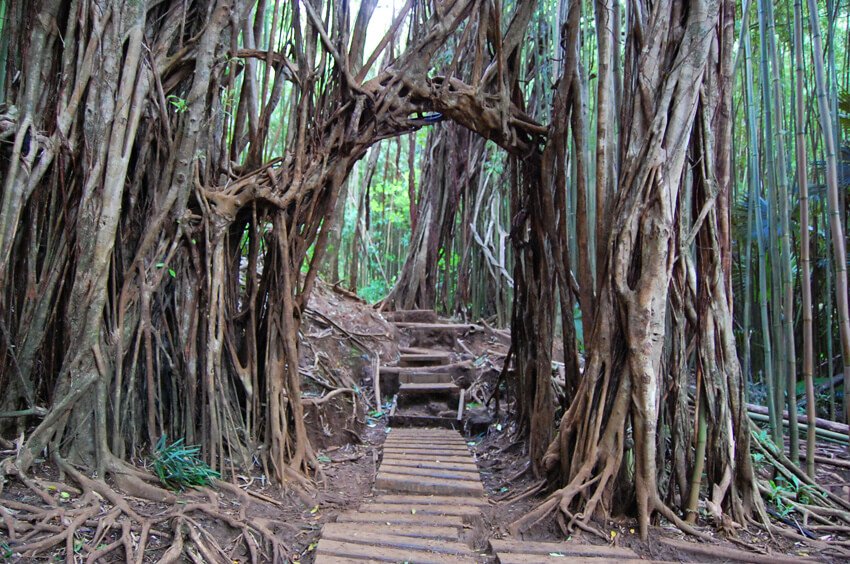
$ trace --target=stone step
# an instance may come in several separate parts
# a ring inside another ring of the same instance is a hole
[[[376,478],[375,487],[380,490],[410,493],[465,496],[483,496],[485,492],[480,480],[476,479],[462,480],[423,476],[415,476],[380,470]]]

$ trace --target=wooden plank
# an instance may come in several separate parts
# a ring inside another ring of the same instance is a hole
[[[442,456],[465,457],[471,462],[472,458],[469,452],[450,447],[443,448],[437,447],[409,447],[385,446],[383,452],[387,454],[406,455],[410,458],[415,458],[420,455],[429,458]]]
[[[420,505],[424,504],[433,505],[438,505],[453,504],[462,501],[464,505],[474,505],[481,506],[488,505],[489,502],[483,498],[458,498],[450,496],[420,496],[403,495],[385,494],[377,497],[373,498],[373,502],[383,504],[414,505]]]
[[[458,451],[469,452],[469,448],[465,442],[453,437],[441,437],[437,435],[416,438],[399,436],[386,438],[384,444],[384,448],[433,448],[448,449]]]
[[[429,478],[437,478],[453,480],[479,480],[480,476],[477,470],[473,471],[467,470],[454,471],[442,469],[425,468],[421,468],[389,464],[381,464],[381,471],[400,475],[419,476]]]
[[[477,517],[480,513],[480,508],[476,505],[463,505],[454,503],[450,504],[411,504],[405,510],[400,510],[398,504],[387,504],[371,502],[361,505],[360,510],[361,513],[369,512],[375,514],[398,514],[400,513],[409,515],[471,517]]]
[[[428,416],[406,415],[395,413],[388,421],[390,426],[394,428],[403,426],[410,427],[428,427],[441,426],[448,429],[456,429],[460,427],[459,422],[453,417],[438,417]]]
[[[468,480],[454,480],[404,475],[389,472],[379,471],[375,484],[376,488],[391,491],[441,495],[484,496],[484,488],[480,481]]]
[[[413,383],[402,383],[399,388],[399,395],[419,395],[442,394],[454,394],[459,393],[460,389],[454,382],[446,383],[422,383],[417,382]]]
[[[405,448],[412,447],[427,448],[435,445],[469,453],[469,448],[464,441],[450,437],[430,436],[421,439],[417,438],[397,437],[387,438],[384,443],[384,448]]]
[[[437,314],[434,310],[420,309],[415,309],[413,310],[404,310],[388,311],[383,313],[385,319],[392,322],[395,321],[400,322],[404,321],[411,322],[424,322],[433,323],[438,322],[439,318]]]
[[[388,548],[381,548],[354,543],[321,539],[316,551],[316,564],[322,564],[324,557],[340,557],[360,560],[365,559],[377,562],[407,562],[411,564],[438,564],[458,562],[467,563],[473,563],[478,562],[471,552],[467,555],[459,555],[455,554],[449,555],[430,552]]]
[[[637,554],[630,549],[605,545],[582,544],[569,542],[554,543],[550,542],[526,542],[506,539],[500,540],[491,538],[490,545],[492,550],[498,554],[546,555],[557,553],[565,556],[619,558],[637,558]]]
[[[399,363],[403,366],[443,365],[450,363],[451,358],[451,354],[446,352],[433,352],[429,353],[404,353],[400,355]]]
[[[361,533],[370,533],[374,534],[385,533],[401,536],[449,541],[459,541],[459,532],[457,527],[416,524],[417,525],[395,525],[360,523],[344,522],[342,523],[326,523],[322,529],[323,538],[335,538],[327,534],[340,535],[347,535],[352,538]]]
[[[377,533],[361,531],[349,526],[348,530],[343,531],[331,529],[322,533],[322,539],[361,544],[376,547],[384,547],[408,550],[418,550],[444,554],[461,555],[472,555],[471,551],[467,545],[456,541],[452,541],[397,535],[387,530]]]
[[[409,510],[399,511],[369,512],[368,504],[361,507],[361,511],[344,513],[337,516],[337,522],[344,522],[374,524],[429,526],[446,526],[459,527],[463,526],[462,516],[452,515],[437,515],[419,512],[412,514]]]
[[[372,363],[372,371],[374,382],[374,390],[376,402],[376,411],[380,413],[382,412],[382,405],[380,385],[380,380],[381,370],[379,364],[379,359],[377,354],[373,354]]]
[[[445,365],[428,367],[427,372],[444,372],[453,373],[460,369],[468,369],[472,367],[471,361],[461,361],[454,363]],[[420,372],[427,371],[420,367],[383,366],[380,367],[380,372],[384,374],[398,374],[406,372]]]
[[[462,420],[463,413],[465,402],[465,389],[461,389],[460,394],[458,405],[457,420],[460,421]]]
[[[405,458],[383,459],[382,464],[402,467],[430,469],[448,471],[458,471],[479,473],[478,466],[471,462],[465,463],[451,463],[411,460]]]
[[[471,458],[467,456],[448,456],[425,454],[420,454],[415,457],[408,455],[393,453],[385,453],[384,456],[383,461],[392,461],[396,462],[401,461],[409,461],[413,460],[417,462],[426,463],[455,463],[466,464],[472,462]]]
[[[441,383],[445,384],[454,382],[452,374],[448,373],[432,372],[425,371],[421,372],[404,372],[399,374],[399,384],[420,383]]]
[[[390,418],[394,415],[397,408],[397,402],[398,398],[397,394],[393,396],[392,405],[389,414]]]
[[[442,323],[416,322],[409,322],[397,321],[392,323],[398,328],[405,329],[447,331],[482,331],[484,327],[474,324]]]
[[[444,352],[439,350],[420,347],[406,347],[400,346],[398,351],[402,354],[426,354],[432,352]]]
[[[457,431],[438,428],[420,427],[422,428],[400,428],[394,429],[387,435],[387,439],[399,439],[403,438],[407,440],[438,438],[442,440],[459,442],[466,445],[466,440]]]
[[[573,564],[652,564],[654,561],[643,560],[638,558],[616,558],[594,557],[555,556],[531,554],[520,554],[498,553],[496,556],[497,562],[501,564],[564,564],[568,563]]]
[[[403,428],[393,429],[387,437],[387,440],[397,440],[401,439],[408,440],[429,440],[436,438],[443,441],[447,441],[461,445],[466,445],[466,440],[457,430],[438,429],[423,427],[421,428]]]

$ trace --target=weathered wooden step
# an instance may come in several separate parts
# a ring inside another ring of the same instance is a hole
[[[423,330],[430,331],[447,331],[451,332],[464,331],[481,331],[484,327],[474,324],[442,323],[414,322],[408,322],[396,321],[392,323],[397,327],[401,329]]]
[[[436,444],[464,450],[468,451],[467,443],[462,439],[456,437],[432,435],[428,435],[423,437],[409,436],[392,436],[392,433],[385,441],[384,445],[396,447],[401,446],[414,446],[419,447],[426,446],[431,446]]]
[[[399,347],[399,352],[402,354],[419,354],[442,353],[447,353],[450,351],[445,351],[436,349],[419,347]]]
[[[454,417],[426,416],[422,415],[412,415],[396,412],[388,418],[388,423],[393,427],[442,427],[448,429],[461,429],[463,425],[462,421],[458,420]]]
[[[409,509],[394,511],[374,512],[367,510],[368,505],[363,505],[360,511],[343,513],[337,516],[337,522],[346,523],[381,524],[398,525],[458,527],[463,527],[463,520],[461,516],[438,515],[422,513],[412,514]]]
[[[460,389],[456,384],[452,383],[402,383],[399,389],[399,395],[419,395],[442,394],[458,394]]]
[[[460,498],[449,504],[412,504],[401,510],[398,504],[388,504],[371,502],[360,505],[359,513],[368,513],[392,516],[397,515],[453,517],[468,518],[477,517],[480,513],[480,507],[476,504],[461,504],[464,498]]]
[[[437,438],[441,440],[456,441],[466,442],[459,432],[442,429],[432,428],[417,428],[413,429],[403,428],[394,428],[386,438],[393,439],[402,437],[406,438],[423,439]]]
[[[592,558],[601,558],[616,559],[618,563],[623,559],[637,559],[638,555],[631,549],[604,545],[596,545],[567,542],[539,542],[519,541],[507,539],[500,540],[490,539],[490,545],[492,550],[502,562],[506,562],[503,557],[511,555],[527,558],[531,556],[540,556],[561,555],[551,557],[556,558],[570,557],[570,559],[579,557]]]
[[[477,470],[453,470],[413,467],[384,462],[381,467],[383,471],[401,475],[406,475],[427,478],[436,478],[460,480],[478,480],[480,476]]]
[[[452,374],[444,372],[433,372],[424,371],[420,372],[403,372],[398,375],[400,385],[401,384],[416,383],[452,383],[454,382]]]
[[[326,557],[376,561],[377,562],[407,562],[411,564],[437,564],[458,562],[471,563],[477,562],[475,554],[468,550],[465,554],[443,554],[429,551],[406,548],[384,547],[378,547],[349,542],[338,541],[329,539],[322,539],[317,547],[315,563],[320,564],[327,562]]]
[[[469,456],[457,456],[423,453],[418,453],[414,459],[410,454],[390,453],[385,452],[383,458],[383,462],[393,462],[414,460],[417,462],[430,463],[445,463],[449,464],[456,463],[466,463],[470,461]]]
[[[372,546],[395,548],[406,550],[418,550],[445,554],[460,555],[473,555],[468,546],[460,542],[400,535],[388,530],[376,533],[363,531],[349,525],[346,529],[340,530],[331,529],[322,532],[322,538],[332,540],[344,542],[350,542]]]
[[[457,542],[459,538],[459,527],[416,524],[418,525],[389,525],[377,523],[365,523],[338,522],[325,524],[322,529],[322,538],[330,538],[334,539],[338,537],[355,539],[360,533],[377,534],[390,533],[396,536],[410,537],[424,539],[431,539]]]
[[[383,452],[385,458],[404,459],[413,462],[423,461],[423,462],[440,460],[440,456],[449,457],[461,457],[465,463],[475,463],[468,451],[464,451],[450,447],[430,447],[422,445],[423,446],[385,446]]]
[[[413,476],[380,470],[376,478],[375,487],[382,490],[399,492],[444,495],[471,496],[484,496],[484,488],[479,480],[469,480],[449,479],[421,476]]]
[[[385,447],[398,448],[433,448],[455,450],[461,451],[468,454],[469,450],[467,445],[464,441],[453,438],[423,437],[406,437],[396,436],[394,437],[387,437],[384,444]]]
[[[435,351],[428,353],[411,353],[401,354],[400,361],[401,366],[413,366],[436,365],[444,365],[449,364],[451,357],[451,353]]]
[[[375,503],[384,504],[395,504],[404,506],[428,504],[429,505],[444,505],[459,502],[458,498],[450,496],[438,496],[434,495],[426,496],[415,496],[405,495],[383,494],[371,500]],[[465,505],[474,505],[481,506],[488,505],[489,502],[483,498],[473,498],[467,497],[460,500]]]
[[[383,313],[384,318],[389,321],[406,322],[420,322],[433,323],[438,322],[439,318],[436,312],[430,309],[413,309],[411,310],[403,310],[387,311]]]
[[[384,459],[382,464],[412,468],[429,469],[444,471],[479,472],[477,465],[471,462],[466,463],[460,462],[444,462],[413,460],[406,458],[398,458],[394,457]]]
[[[468,361],[462,361],[443,365],[428,367],[427,372],[442,372],[453,373],[457,371],[457,370],[468,369],[473,365]],[[391,375],[404,373],[419,372],[425,371],[422,367],[398,366],[388,366],[384,365],[379,368],[381,375]]]
[[[553,555],[497,554],[497,562],[500,564],[562,564],[566,563],[575,564],[661,564],[654,561],[643,560],[639,558],[617,558],[595,557],[582,557],[558,555],[555,552]]]
[[[430,445],[427,443],[419,442],[414,444],[409,443],[387,444],[384,445],[384,452],[415,452],[439,454],[462,455],[470,455],[468,448],[464,446],[450,445]]]

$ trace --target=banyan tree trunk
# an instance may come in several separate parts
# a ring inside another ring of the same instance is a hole
[[[703,0],[687,5],[673,1],[640,4],[641,10],[631,12],[626,72],[626,88],[621,127],[622,162],[603,277],[599,281],[595,315],[590,327],[586,366],[573,399],[542,462],[561,487],[542,506],[513,524],[519,530],[554,512],[565,527],[583,526],[595,515],[607,515],[614,511],[636,511],[642,537],[646,538],[650,519],[656,512],[684,527],[688,526],[671,506],[678,505],[687,514],[691,489],[700,487],[701,460],[694,460],[690,446],[698,421],[706,422],[705,468],[709,486],[708,509],[721,525],[730,518],[741,522],[751,506],[754,484],[748,453],[749,431],[742,401],[741,374],[735,350],[732,320],[722,262],[723,241],[715,204],[718,195],[712,122],[719,100],[719,77],[725,75],[730,45],[721,18],[721,0]],[[694,384],[697,390],[696,411],[689,409],[687,393]],[[693,350],[680,344],[695,340]],[[728,158],[728,151],[719,151],[720,158]]]
[[[484,154],[484,143],[467,130],[453,123],[438,125],[430,131],[424,152],[424,163],[416,206],[417,214],[406,259],[396,283],[383,302],[397,309],[434,309],[437,299],[437,287],[439,282],[447,283],[447,276],[464,276],[449,266],[453,260],[454,238],[458,236],[457,217],[464,195],[469,193],[469,186],[477,187],[481,164]],[[443,276],[441,280],[441,265],[443,265]],[[464,224],[460,229],[469,229]]]
[[[363,2],[347,53],[330,37],[350,28],[347,2],[334,2],[319,13],[314,2],[237,2],[233,0],[170,2],[114,0],[7,2],[9,57],[5,64],[0,119],[0,145],[0,393],[3,408],[20,429],[36,424],[17,454],[15,470],[23,474],[46,447],[62,465],[68,459],[102,476],[137,476],[120,461],[144,454],[162,436],[198,444],[213,468],[231,470],[260,460],[272,481],[302,480],[314,461],[304,428],[297,363],[300,319],[326,249],[333,210],[348,171],[379,140],[413,132],[427,124],[410,116],[436,111],[519,155],[538,145],[545,130],[505,100],[496,101],[456,78],[427,76],[433,56],[465,21],[486,16],[473,10],[474,0],[460,0],[410,18],[411,47],[396,57],[388,52],[392,29],[362,66],[366,24],[375,2]],[[365,80],[380,56],[387,61],[373,79]],[[506,130],[497,117],[515,116]],[[510,42],[515,48],[522,36],[514,29]]]

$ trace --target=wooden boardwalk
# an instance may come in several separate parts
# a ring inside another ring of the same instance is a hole
[[[454,430],[420,428],[416,429],[392,429],[384,445],[384,456],[377,475],[375,488],[380,494],[354,511],[340,515],[336,523],[325,524],[316,553],[316,563],[359,562],[408,562],[412,563],[483,562],[487,557],[473,551],[462,539],[463,525],[479,517],[481,505],[487,503],[476,465],[462,436]]]

